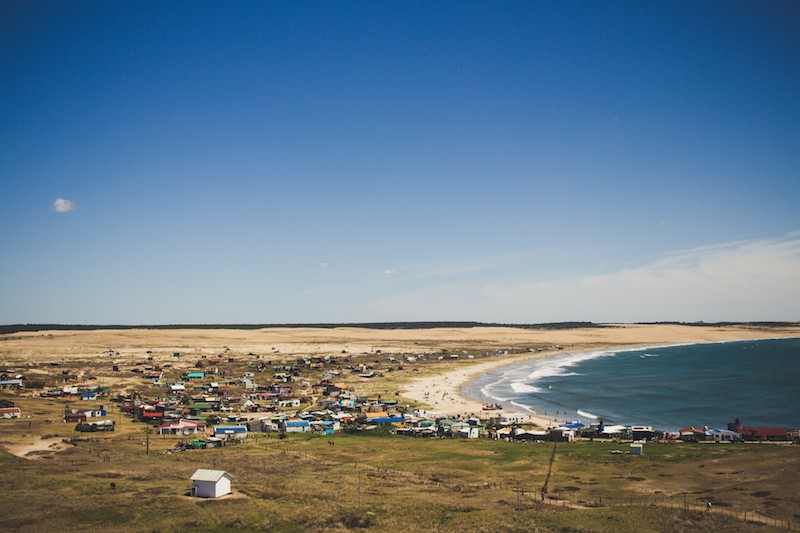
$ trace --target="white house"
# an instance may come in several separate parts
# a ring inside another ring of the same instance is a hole
[[[475,427],[469,426],[458,428],[457,433],[461,438],[466,438],[475,439],[479,438],[480,434],[480,427]]]
[[[13,407],[9,408],[0,408],[0,418],[21,418],[21,409],[18,407]]]
[[[286,432],[308,432],[311,430],[311,426],[309,422],[305,420],[287,420],[285,423]]]
[[[525,423],[527,416],[521,413],[505,413],[500,416],[500,421],[501,425],[520,424]]]
[[[192,435],[205,432],[206,424],[202,422],[198,422],[184,419],[180,419],[179,421],[175,421],[167,422],[161,425],[158,431],[159,434],[182,435]]]
[[[705,432],[706,437],[709,438],[715,442],[735,442],[741,440],[741,435],[737,432],[729,430],[724,429],[720,429],[714,428],[715,429],[710,429]]]
[[[226,471],[203,469],[198,469],[191,477],[192,482],[191,493],[192,497],[215,498],[231,493],[231,476]]]
[[[214,436],[227,439],[244,439],[247,437],[248,429],[246,425],[236,425],[234,426],[214,426],[213,429]]]

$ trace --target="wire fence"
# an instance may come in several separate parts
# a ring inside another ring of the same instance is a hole
[[[685,513],[706,513],[727,516],[750,524],[761,524],[780,529],[791,531],[800,531],[798,524],[789,519],[779,518],[768,516],[755,510],[739,510],[728,504],[724,507],[718,503],[709,505],[695,502],[689,500],[686,493],[680,493],[669,496],[657,496],[613,497],[589,495],[571,496],[567,494],[560,494],[543,498],[542,502],[548,505],[567,508],[635,507],[652,507],[670,509]]]

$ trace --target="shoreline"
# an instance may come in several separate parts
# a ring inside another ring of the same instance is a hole
[[[569,420],[555,416],[537,412],[531,407],[523,406],[511,401],[498,400],[483,393],[482,387],[475,389],[476,385],[483,379],[498,375],[501,369],[536,361],[585,353],[615,351],[631,351],[693,345],[731,343],[757,340],[761,341],[800,338],[796,335],[782,337],[768,336],[757,338],[735,338],[715,340],[703,340],[666,343],[645,343],[635,346],[624,344],[563,349],[535,353],[519,354],[491,361],[470,364],[464,368],[456,368],[437,374],[417,378],[406,384],[403,390],[403,395],[429,407],[426,412],[443,415],[474,416],[483,419],[506,413],[521,414],[526,416],[526,422],[544,428],[553,428]],[[503,410],[483,410],[483,406],[488,403],[503,405]]]
[[[576,348],[575,349],[519,354],[488,361],[468,364],[463,368],[455,368],[441,373],[417,378],[405,384],[402,391],[403,395],[430,407],[424,411],[445,416],[449,415],[470,416],[486,419],[496,415],[511,412],[507,409],[497,410],[483,410],[485,403],[494,403],[498,401],[484,395],[480,390],[473,391],[474,396],[465,394],[464,390],[475,385],[483,378],[503,368],[519,364],[582,352],[586,349]],[[526,415],[528,422],[544,428],[556,427],[559,422],[555,417],[550,417],[537,413],[514,413]],[[607,348],[592,348],[598,350],[611,349]]]

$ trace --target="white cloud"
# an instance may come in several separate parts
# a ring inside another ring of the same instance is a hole
[[[52,208],[54,212],[61,213],[67,213],[73,211],[77,209],[77,205],[73,201],[66,199],[61,198],[57,198],[53,203]]]
[[[322,261],[319,263],[319,267],[323,269],[326,269],[330,267],[330,263],[327,261]]]
[[[486,321],[537,322],[588,320],[597,322],[678,321],[725,321],[800,320],[800,231],[778,239],[745,241],[698,248],[671,254],[649,264],[612,273],[553,280],[534,280],[518,283],[481,279],[419,288],[375,302],[384,314],[402,314],[398,319],[413,319],[421,313],[432,319],[470,319]]]
[[[400,274],[402,272],[398,269],[397,269],[391,268],[393,269],[385,269],[384,271],[384,275],[391,276],[395,276]]]

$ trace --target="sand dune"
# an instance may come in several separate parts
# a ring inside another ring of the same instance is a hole
[[[216,329],[186,329],[164,330],[152,329],[24,332],[0,335],[0,356],[4,359],[21,357],[28,360],[42,358],[81,358],[101,356],[111,347],[122,354],[142,355],[148,349],[158,353],[177,351],[189,353],[217,353],[226,347],[235,352],[278,353],[295,355],[310,354],[363,353],[431,352],[443,349],[490,349],[538,347],[556,344],[564,346],[605,346],[657,344],[800,336],[800,327],[766,328],[740,326],[714,327],[667,325],[618,325],[602,328],[583,328],[556,330],[494,327],[379,330],[359,328],[270,328],[254,330]]]

